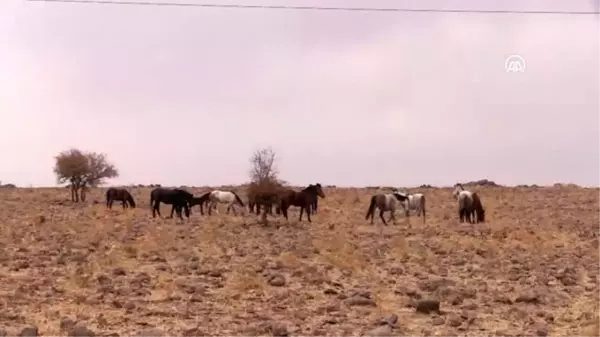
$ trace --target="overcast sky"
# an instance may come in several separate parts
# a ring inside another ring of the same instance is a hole
[[[249,157],[255,149],[271,145],[278,154],[281,177],[297,186],[315,182],[348,186],[377,185],[413,186],[422,184],[451,185],[456,182],[487,178],[503,184],[550,184],[564,182],[598,186],[599,180],[599,16],[559,15],[339,12],[327,11],[254,10],[50,3],[4,0],[0,4],[0,152],[0,180],[24,186],[55,185],[52,169],[55,154],[70,147],[106,153],[122,174],[110,184],[217,185],[248,181]],[[488,0],[387,0],[285,0],[285,4],[296,5],[543,10],[598,10],[597,0]],[[513,53],[522,56],[527,64],[524,73],[506,73],[504,60]],[[284,0],[215,0],[214,3],[281,4]]]

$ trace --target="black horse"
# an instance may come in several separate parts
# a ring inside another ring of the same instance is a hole
[[[150,203],[152,210],[153,217],[156,217],[156,212],[161,217],[159,206],[161,202],[163,203],[172,205],[171,213],[169,218],[173,218],[174,211],[177,211],[178,218],[183,219],[182,214],[182,207],[185,211],[186,217],[190,218],[190,211],[189,204],[194,197],[193,194],[181,189],[170,189],[159,187],[152,190],[150,198]]]
[[[122,188],[116,188],[112,187],[107,190],[105,195],[106,197],[106,206],[110,209],[112,209],[112,205],[115,200],[121,201],[124,209],[128,207],[128,204],[132,208],[136,208],[136,204],[132,196],[126,189]]]
[[[194,197],[189,201],[190,207],[192,207],[199,204],[200,208],[201,215],[204,215],[203,206],[203,205],[209,201],[210,193],[212,192],[208,192],[198,197]]]

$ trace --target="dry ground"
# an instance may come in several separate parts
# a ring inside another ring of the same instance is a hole
[[[400,214],[396,226],[369,225],[364,219],[372,189],[326,189],[312,224],[297,222],[298,211],[292,211],[290,224],[276,218],[266,227],[256,224],[256,217],[225,215],[221,205],[221,214],[203,218],[195,208],[190,221],[151,218],[148,202],[150,189],[132,189],[139,208],[125,211],[117,203],[111,212],[102,203],[104,189],[92,190],[86,206],[61,202],[69,197],[68,189],[8,189],[0,191],[0,301],[0,326],[13,335],[25,326],[37,326],[41,335],[65,335],[71,320],[82,323],[99,335],[132,334],[154,327],[172,335],[283,335],[286,331],[291,335],[358,335],[376,327],[379,317],[394,314],[399,317],[393,335],[561,335],[578,334],[597,335],[599,253],[598,248],[599,190],[569,187],[535,188],[474,188],[481,194],[489,221],[478,225],[458,224],[450,189],[425,189],[429,211],[426,225],[414,216],[409,223]],[[429,298],[441,301],[441,315],[416,313],[414,303]],[[162,205],[163,215],[170,209]]]

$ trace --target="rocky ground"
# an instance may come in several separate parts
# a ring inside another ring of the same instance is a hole
[[[372,189],[328,189],[312,225],[297,222],[298,211],[292,211],[293,220],[272,219],[267,226],[259,225],[255,216],[235,216],[222,214],[202,217],[195,209],[190,220],[152,219],[148,204],[149,189],[132,189],[139,205],[137,209],[124,211],[117,203],[111,212],[102,205],[103,190],[93,190],[86,205],[71,205],[67,189],[8,189],[0,191],[0,328],[8,335],[191,335],[480,335],[598,335],[599,211],[599,190],[570,187],[529,188],[478,187],[490,221],[480,225],[459,224],[450,189],[423,189],[428,202],[428,222],[412,216],[410,222],[399,214],[396,226],[369,225],[364,219]]]

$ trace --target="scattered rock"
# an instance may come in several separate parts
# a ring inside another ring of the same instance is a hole
[[[396,327],[397,321],[398,321],[398,317],[396,314],[392,314],[390,315],[384,316],[379,318],[378,320],[378,324],[381,325],[389,325],[392,327]]]
[[[417,301],[415,308],[416,308],[416,312],[427,314],[431,313],[432,312],[440,313],[440,302],[436,300],[430,299],[424,299],[426,300],[421,300]]]
[[[269,278],[268,283],[269,284],[272,286],[280,287],[285,285],[286,284],[286,280],[284,276],[280,274],[275,274]]]
[[[167,335],[161,330],[156,328],[148,328],[150,329],[145,329],[138,332],[137,336],[142,337],[163,337]]]
[[[345,300],[345,303],[349,306],[370,306],[375,307],[377,306],[375,302],[371,299],[363,296],[355,295]]]
[[[86,327],[86,326],[78,324],[70,330],[68,336],[87,337],[94,337],[95,333]]]
[[[116,267],[118,268],[114,268],[112,272],[113,276],[125,276],[126,274],[126,272],[124,268]]]
[[[330,288],[328,288],[324,290],[324,294],[329,295],[337,295],[338,293],[339,292],[335,290]]]
[[[432,320],[432,325],[437,326],[445,324],[445,321],[443,317],[439,316],[435,316]]]
[[[75,321],[67,317],[64,318],[60,320],[60,329],[64,331],[68,331],[74,327],[76,323]]]
[[[280,324],[272,324],[269,329],[272,336],[277,337],[285,337],[289,336],[289,333],[287,329],[284,325]]]
[[[364,336],[380,337],[387,336],[391,336],[392,332],[392,328],[391,326],[386,324],[387,325],[382,325],[368,331],[361,335]]]
[[[535,304],[539,303],[539,297],[537,294],[533,293],[525,293],[520,295],[515,299],[515,301],[513,302],[520,303],[535,303]]]
[[[26,327],[22,329],[19,335],[19,336],[26,337],[33,337],[38,336],[38,330],[37,326],[29,326],[31,327]]]
[[[463,320],[462,319],[461,317],[453,313],[451,314],[450,314],[447,320],[448,325],[452,326],[453,327],[457,327],[461,325]]]

